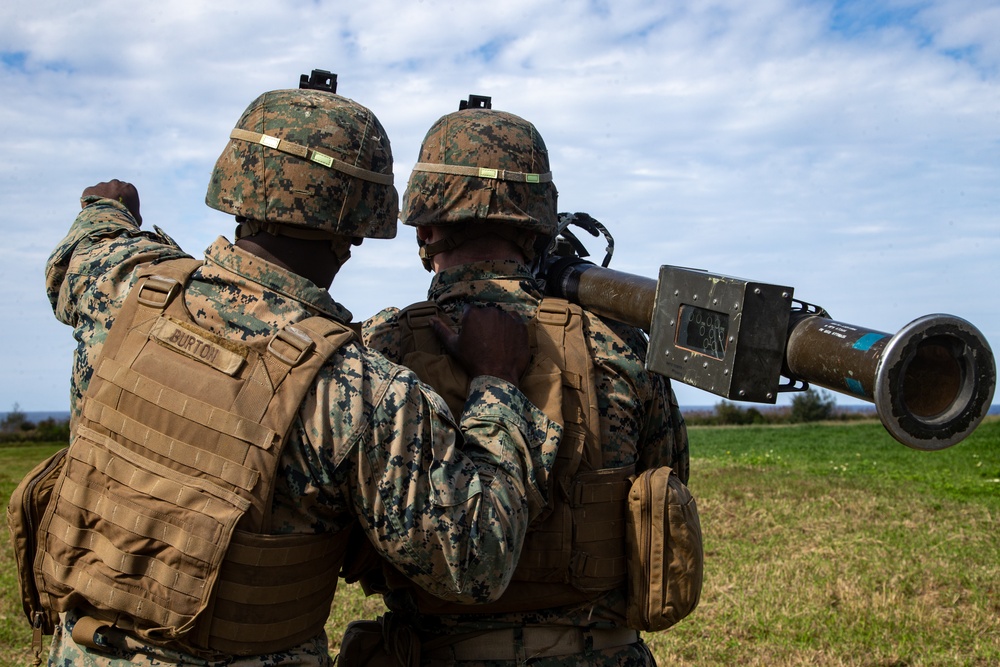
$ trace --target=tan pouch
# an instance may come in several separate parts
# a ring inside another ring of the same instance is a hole
[[[37,532],[57,479],[64,466],[67,448],[63,448],[40,463],[22,479],[12,495],[7,508],[7,520],[15,557],[23,609],[29,621],[36,630],[40,628],[44,634],[52,634],[59,615],[54,611],[43,609],[40,602],[34,574],[34,562],[37,549]]]
[[[700,522],[695,500],[688,489],[671,468],[665,466],[644,471],[631,486],[627,519],[628,581],[628,602],[627,619],[629,627],[643,631],[663,630],[673,625],[692,612],[697,606],[702,588],[704,559]]]

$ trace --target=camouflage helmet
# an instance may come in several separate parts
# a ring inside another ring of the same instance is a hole
[[[215,164],[205,201],[210,207],[251,220],[269,223],[288,234],[311,238],[332,235],[377,238],[394,238],[398,211],[398,193],[393,185],[391,144],[374,113],[354,101],[325,90],[291,89],[265,92],[248,106],[230,136],[230,140]]]
[[[401,220],[411,226],[447,225],[478,221],[526,229],[547,237],[554,236],[557,228],[557,194],[549,169],[548,153],[543,140],[533,124],[513,114],[489,108],[489,98],[477,98],[486,101],[483,108],[466,107],[442,117],[430,128],[421,146],[419,160],[411,175],[403,197]]]

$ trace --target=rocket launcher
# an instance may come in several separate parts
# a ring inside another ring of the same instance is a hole
[[[730,400],[775,404],[779,392],[805,391],[812,384],[874,404],[881,423],[896,440],[916,450],[939,450],[958,443],[974,431],[989,410],[996,383],[995,357],[980,330],[962,318],[945,314],[922,315],[893,335],[832,319],[824,309],[793,298],[793,288],[717,274],[698,269],[663,265],[656,280],[608,269],[615,242],[606,228],[584,212],[560,215],[560,230],[539,261],[536,273],[544,281],[546,294],[568,299],[597,314],[637,327],[650,335],[646,369]],[[569,227],[576,226],[595,236],[603,235],[608,243],[601,266],[585,259],[590,253]]]

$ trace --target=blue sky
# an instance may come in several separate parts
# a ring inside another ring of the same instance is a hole
[[[494,106],[534,121],[549,147],[562,210],[588,212],[609,226],[617,241],[612,268],[655,278],[660,264],[678,264],[794,287],[796,297],[825,307],[836,319],[891,333],[926,313],[949,313],[972,321],[995,348],[1000,340],[997,265],[1000,248],[1000,7],[995,1],[846,2],[777,0],[663,3],[658,1],[465,3],[436,1],[351,3],[259,0],[151,3],[98,0],[87,2],[6,2],[0,11],[0,117],[6,132],[0,147],[1,310],[6,314],[0,341],[0,409],[58,410],[67,408],[72,339],[69,328],[55,322],[44,294],[43,263],[75,217],[82,188],[117,176],[137,184],[146,225],[158,224],[195,256],[219,235],[232,236],[232,219],[203,205],[210,170],[239,114],[261,91],[296,86],[299,75],[317,67],[339,73],[340,93],[372,108],[388,131],[396,160],[396,186],[403,188],[426,128],[472,93],[492,96]],[[360,319],[385,307],[421,300],[428,278],[417,262],[413,230],[402,226],[396,240],[365,242],[330,291]],[[676,387],[682,405],[712,405],[720,399],[692,388]]]

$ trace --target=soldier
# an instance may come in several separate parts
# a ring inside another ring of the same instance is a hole
[[[479,333],[459,336],[443,332],[445,343],[475,375],[458,424],[443,401],[409,371],[364,348],[348,323],[352,316],[327,292],[338,270],[363,238],[393,238],[398,210],[389,140],[374,114],[330,88],[268,91],[249,104],[210,176],[206,203],[237,218],[235,245],[220,237],[206,250],[204,262],[192,260],[161,230],[142,231],[137,190],[116,179],[83,190],[82,211],[47,263],[47,289],[56,317],[74,328],[73,440],[40,533],[39,587],[44,607],[61,612],[51,646],[50,665],[165,664],[331,664],[324,627],[342,566],[356,543],[368,542],[382,557],[438,598],[467,603],[494,600],[506,585],[528,525],[546,502],[547,477],[561,430],[530,404],[514,384],[528,361],[524,325],[498,311],[475,311],[464,324]]]
[[[395,622],[414,626],[423,641],[422,664],[497,667],[503,665],[654,665],[654,659],[636,631],[626,626],[625,514],[628,490],[634,475],[648,468],[671,465],[685,482],[689,473],[687,431],[667,379],[643,370],[647,343],[641,331],[599,317],[563,300],[545,297],[529,266],[557,231],[557,193],[551,179],[547,149],[535,126],[521,118],[484,105],[467,107],[439,119],[428,131],[404,195],[401,221],[415,227],[422,261],[433,272],[428,301],[403,309],[388,308],[364,324],[365,341],[370,347],[412,368],[456,408],[461,400],[469,376],[446,357],[429,326],[439,316],[458,328],[464,307],[493,304],[529,323],[534,356],[521,384],[526,395],[566,428],[552,475],[550,502],[543,517],[532,525],[510,586],[496,602],[472,606],[441,600],[406,581],[394,567],[385,568],[384,581],[368,576],[369,587],[387,586],[385,601]]]

